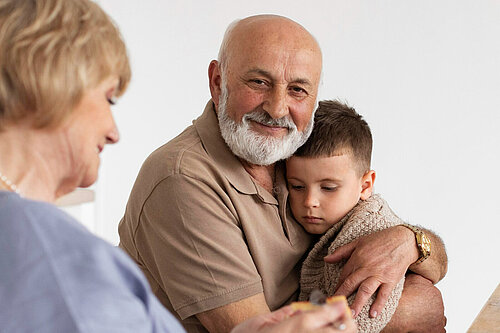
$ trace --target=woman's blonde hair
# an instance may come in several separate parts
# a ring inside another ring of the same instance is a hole
[[[33,127],[38,128],[55,126],[65,119],[79,102],[87,89],[94,88],[103,80],[116,74],[119,78],[118,96],[124,92],[130,80],[131,72],[125,45],[117,28],[103,10],[91,0],[0,0],[0,130],[6,125],[28,120]]]

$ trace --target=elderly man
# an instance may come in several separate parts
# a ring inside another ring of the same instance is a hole
[[[297,297],[300,261],[310,244],[310,236],[292,219],[286,206],[286,191],[281,160],[291,155],[307,138],[311,131],[322,67],[322,56],[318,43],[302,26],[286,18],[272,15],[259,15],[240,20],[228,28],[221,47],[218,60],[209,64],[209,83],[212,97],[201,116],[180,135],[151,154],[144,164],[132,191],[124,217],[119,226],[122,248],[127,251],[143,270],[161,302],[181,319],[188,332],[225,332],[247,318],[276,309]],[[340,249],[331,261],[350,258],[346,265],[338,293],[350,294],[358,289],[356,301],[352,306],[356,313],[375,291],[379,291],[377,300],[372,307],[372,314],[380,313],[388,293],[406,272],[408,268],[434,282],[442,278],[446,270],[446,255],[439,239],[427,231],[433,245],[432,254],[422,263],[410,265],[418,260],[421,255],[416,245],[415,236],[410,229],[398,226],[372,235]],[[443,306],[439,292],[423,277],[410,275],[398,310],[387,330],[403,331],[411,329],[405,325],[419,325],[423,331],[442,331],[444,326]],[[426,310],[429,320],[421,319],[422,311]],[[437,307],[428,309],[429,302]]]

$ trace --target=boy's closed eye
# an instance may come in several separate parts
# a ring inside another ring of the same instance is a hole
[[[336,191],[338,188],[338,186],[322,186],[321,189],[325,191],[332,192]]]
[[[298,191],[306,189],[305,188],[305,186],[301,185],[296,185],[290,184],[289,187],[292,190]]]

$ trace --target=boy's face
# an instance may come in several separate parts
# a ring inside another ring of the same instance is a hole
[[[361,177],[357,173],[350,154],[342,154],[344,155],[316,158],[310,158],[293,156],[286,161],[286,169],[291,208],[295,218],[309,233],[318,234],[323,234],[333,225],[340,221],[357,203],[360,198],[364,200],[370,196],[375,172],[370,172]],[[367,183],[367,176],[371,182]]]

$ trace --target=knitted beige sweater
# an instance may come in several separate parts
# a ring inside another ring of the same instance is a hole
[[[313,289],[318,288],[329,296],[334,293],[345,261],[334,264],[327,264],[323,262],[323,257],[334,252],[337,248],[365,235],[402,223],[400,219],[394,214],[385,201],[378,195],[372,195],[369,199],[359,202],[343,219],[328,230],[314,246],[303,263],[301,274],[299,300],[308,300],[310,294]],[[402,292],[404,281],[404,277],[394,289],[381,313],[375,318],[369,318],[370,305],[375,301],[375,296],[371,297],[356,318],[359,332],[380,332],[390,320],[395,311]],[[348,298],[349,304],[354,301],[355,293]]]

